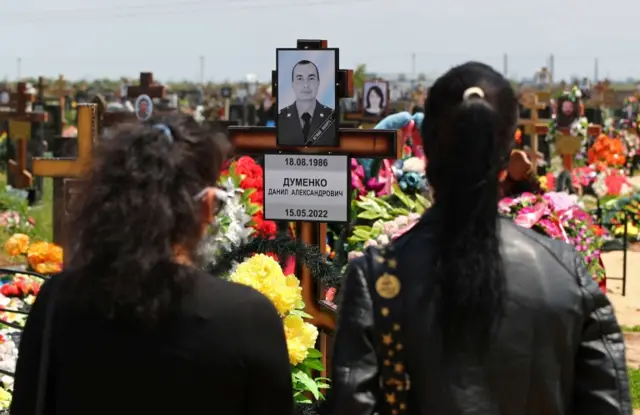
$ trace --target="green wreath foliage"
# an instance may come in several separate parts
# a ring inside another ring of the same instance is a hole
[[[228,251],[218,257],[216,261],[208,264],[205,268],[208,272],[216,276],[227,274],[232,268],[234,263],[239,263],[256,254],[266,254],[271,253],[276,254],[282,265],[289,257],[298,257],[303,264],[310,268],[312,277],[316,281],[327,287],[339,288],[342,276],[339,268],[328,262],[326,257],[317,246],[308,245],[298,241],[285,233],[281,233],[271,238],[266,238],[258,236],[243,244],[234,246]]]

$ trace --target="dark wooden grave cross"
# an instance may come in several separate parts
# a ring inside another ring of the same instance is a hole
[[[533,173],[537,176],[537,169],[538,159],[541,154],[539,152],[539,132],[538,128],[547,126],[547,120],[539,120],[538,111],[547,107],[547,103],[539,102],[538,93],[532,93],[525,96],[524,108],[529,109],[531,114],[529,119],[519,119],[518,124],[523,126],[525,134],[529,135],[531,148],[529,149],[528,153],[531,160]]]
[[[157,98],[165,98],[166,94],[166,86],[154,82],[152,72],[140,72],[139,85],[131,85],[127,87],[127,94],[126,98],[135,100],[141,95],[146,95],[152,99]],[[98,105],[98,131],[101,132],[106,127],[112,126],[125,121],[132,121],[137,119],[134,112],[106,112],[106,106],[107,104],[103,97],[98,95],[91,102]]]
[[[397,131],[391,130],[339,129],[339,147],[285,147],[277,145],[276,129],[267,127],[237,126],[230,126],[228,130],[230,140],[238,154],[261,155],[280,151],[319,155],[348,155],[349,157],[398,159],[402,157],[402,136]],[[311,323],[322,329],[320,340],[320,348],[323,354],[324,364],[326,369],[331,347],[328,335],[335,330],[335,310],[320,301],[319,286],[315,284],[309,268],[298,262],[298,270],[306,312],[312,316]],[[317,246],[321,252],[325,252],[327,223],[303,222],[296,222],[296,238],[305,244]],[[353,70],[339,70],[338,75],[340,97],[353,96]],[[317,44],[321,48],[328,48],[325,40],[298,41],[299,48],[301,42]],[[276,71],[272,71],[272,78],[277,79]]]
[[[82,177],[91,164],[93,144],[97,136],[97,111],[95,104],[77,104],[78,116],[78,158],[33,158],[33,176],[50,177],[54,179],[63,179],[63,186],[54,186],[54,199],[53,210],[54,222],[53,226],[54,242],[68,249],[68,242],[66,228],[66,217],[73,198],[82,182]]]
[[[16,188],[25,189],[32,187],[33,183],[32,173],[27,169],[28,145],[28,141],[31,137],[31,124],[35,122],[46,122],[48,118],[47,113],[33,112],[27,112],[27,105],[35,99],[34,95],[27,93],[26,83],[20,82],[17,87],[17,92],[13,96],[16,103],[15,110],[12,111],[0,112],[0,121],[9,121],[9,138],[14,139],[16,143],[14,155],[14,159],[9,159],[9,171],[11,172],[12,180],[11,185]]]

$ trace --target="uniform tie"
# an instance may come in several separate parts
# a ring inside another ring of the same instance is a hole
[[[305,112],[302,116],[303,124],[303,135],[305,139],[305,141],[308,137],[310,130],[310,124],[311,116],[310,114]]]

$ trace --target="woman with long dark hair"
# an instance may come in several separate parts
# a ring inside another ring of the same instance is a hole
[[[343,283],[333,358],[332,415],[397,414],[559,415],[564,414],[599,415],[631,413],[623,338],[609,302],[588,273],[580,255],[569,245],[543,237],[498,215],[497,205],[507,168],[518,117],[517,99],[508,81],[492,68],[481,63],[468,63],[451,69],[432,86],[425,104],[425,116],[421,131],[428,163],[427,176],[434,193],[435,204],[412,229],[383,249],[369,248],[366,255],[350,263]]]
[[[33,306],[21,339],[11,414],[18,415],[212,414],[290,414],[293,407],[291,375],[283,324],[274,306],[266,297],[248,287],[230,283],[200,271],[198,249],[226,194],[215,187],[226,155],[226,139],[201,128],[192,118],[178,116],[121,126],[110,139],[101,141],[94,156],[92,170],[71,227],[73,250],[64,271],[45,283]]]

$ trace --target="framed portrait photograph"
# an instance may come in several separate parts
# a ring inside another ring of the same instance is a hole
[[[364,115],[369,116],[380,117],[386,114],[388,110],[389,98],[389,86],[387,81],[365,81],[363,89],[363,94],[361,102],[361,108]]]
[[[558,100],[557,107],[557,113],[556,120],[558,128],[569,128],[574,121],[580,117],[580,101],[573,102],[568,99],[563,97]]]
[[[276,122],[277,134],[277,142],[279,146],[298,147],[305,146],[330,147],[339,146],[339,102],[337,90],[337,73],[339,66],[338,49],[305,50],[295,49],[276,49],[277,95],[278,114]]]
[[[141,95],[136,99],[134,109],[135,107],[135,114],[139,121],[145,121],[149,119],[152,115],[153,111],[153,101],[149,96],[145,95]]]
[[[222,87],[220,91],[222,99],[223,98],[231,98],[232,93],[232,89],[229,87]]]

